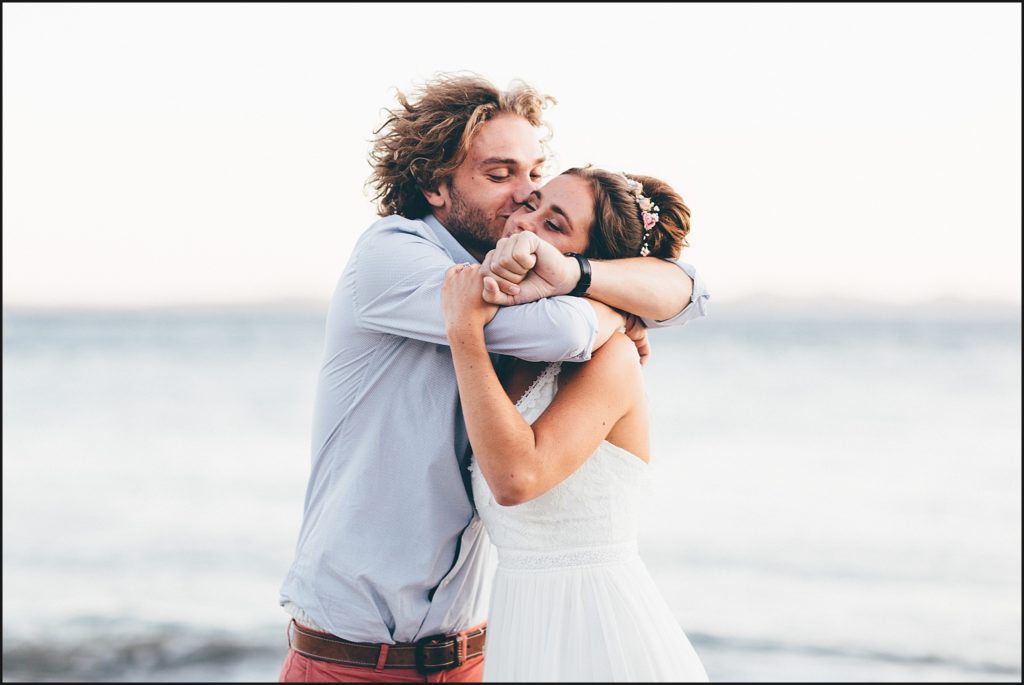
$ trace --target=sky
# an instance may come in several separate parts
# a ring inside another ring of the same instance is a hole
[[[438,72],[473,71],[503,88],[518,77],[559,100],[547,113],[553,131],[551,171],[585,163],[660,177],[676,187],[692,211],[692,229],[683,259],[697,266],[714,299],[839,297],[902,304],[941,298],[982,299],[1019,305],[1021,292],[1021,5],[1013,4],[385,4],[3,4],[3,305],[128,307],[299,299],[327,301],[360,233],[377,218],[366,182],[370,141],[397,89],[409,91]]]

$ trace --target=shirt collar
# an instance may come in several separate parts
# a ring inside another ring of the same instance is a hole
[[[434,214],[429,214],[422,219],[433,231],[439,240],[451,256],[454,262],[459,263],[467,262],[475,264],[480,262],[470,254],[449,232],[440,222]]]

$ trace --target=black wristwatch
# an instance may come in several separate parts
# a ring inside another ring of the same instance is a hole
[[[573,252],[567,252],[564,256],[573,257],[578,261],[580,268],[580,277],[574,289],[568,294],[572,296],[576,296],[585,297],[591,283],[591,276],[592,272],[590,262],[588,258],[581,254]]]

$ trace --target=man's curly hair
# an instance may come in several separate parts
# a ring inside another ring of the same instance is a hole
[[[422,193],[423,189],[434,190],[450,179],[454,171],[465,159],[474,135],[485,122],[501,114],[513,114],[523,117],[534,126],[548,128],[548,135],[540,142],[544,147],[551,132],[542,119],[542,110],[555,99],[541,94],[522,81],[514,81],[506,91],[499,90],[485,79],[476,75],[438,75],[415,92],[411,101],[399,90],[396,98],[403,108],[387,111],[388,117],[383,125],[375,131],[370,161],[374,171],[366,184],[373,187],[379,216],[397,214],[412,219],[422,218],[433,210]]]

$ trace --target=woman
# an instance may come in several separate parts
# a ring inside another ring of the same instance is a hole
[[[624,333],[615,333],[584,365],[515,363],[503,371],[504,387],[494,371],[484,343],[483,329],[496,310],[480,297],[485,283],[478,266],[460,265],[448,270],[442,297],[445,320],[455,366],[462,407],[474,453],[472,483],[476,507],[500,555],[490,610],[484,681],[652,681],[708,680],[702,665],[637,555],[637,502],[649,473],[648,421],[637,346]],[[678,257],[689,229],[689,209],[668,185],[650,177],[630,177],[588,167],[568,170],[544,186],[507,220],[506,234],[530,230],[562,250],[605,259],[637,256]]]

